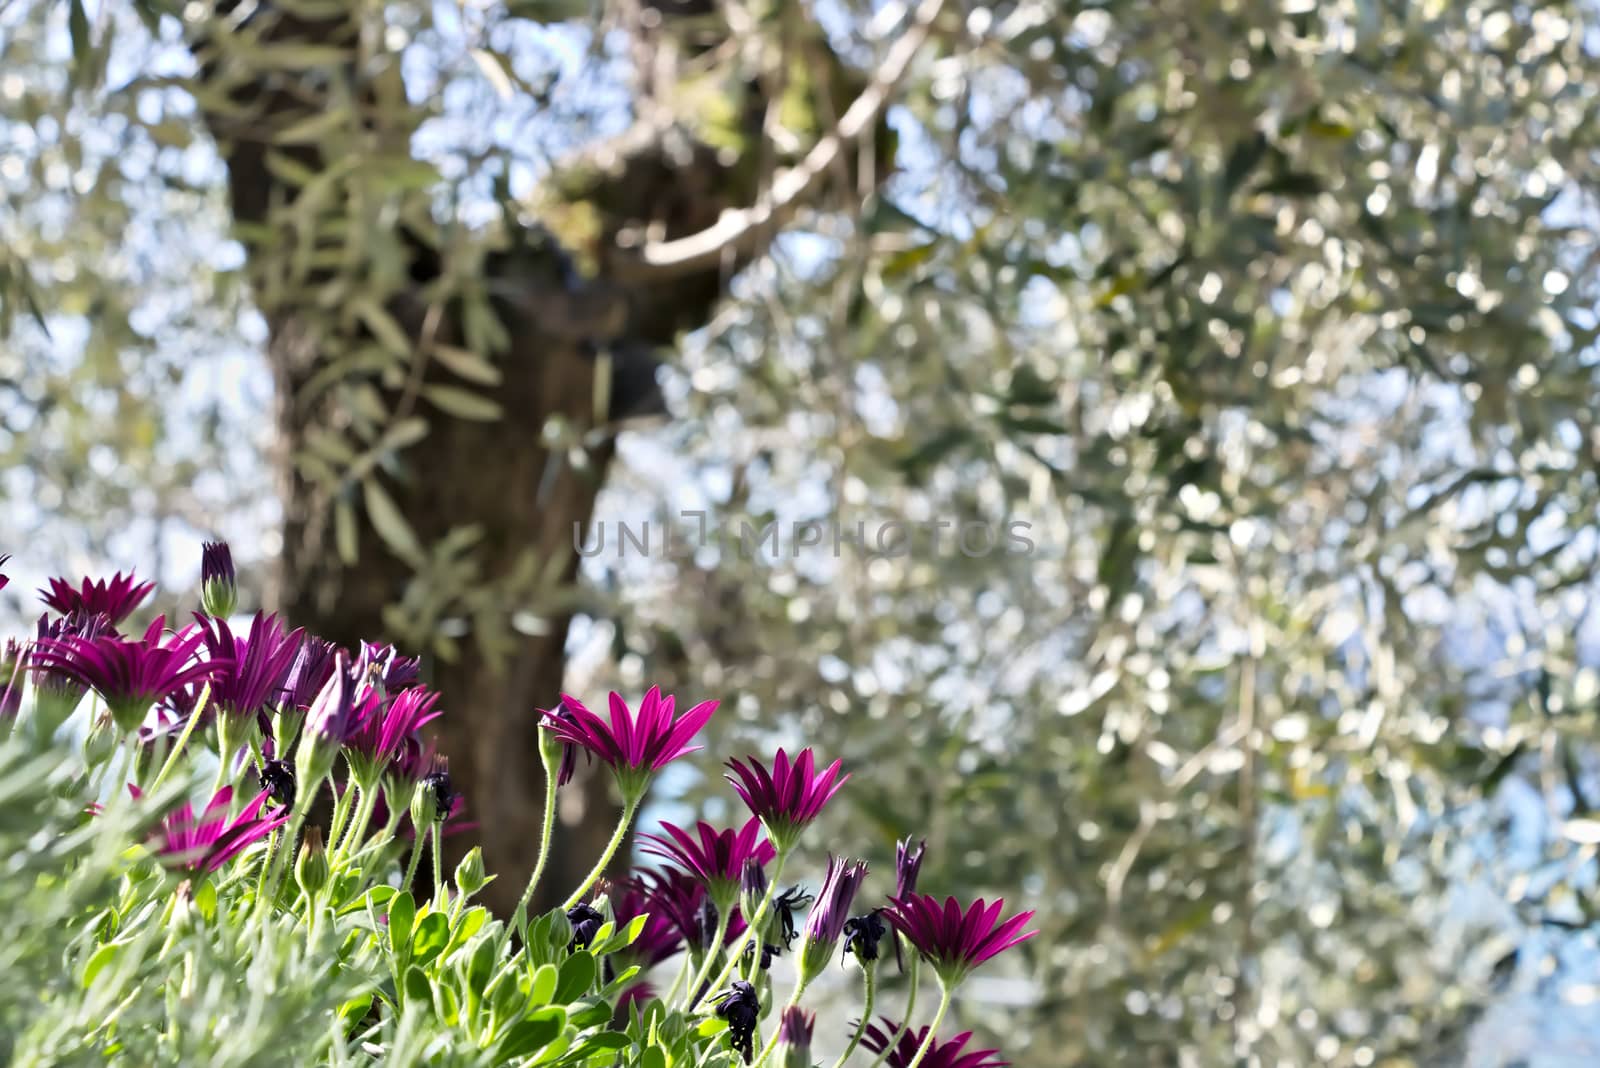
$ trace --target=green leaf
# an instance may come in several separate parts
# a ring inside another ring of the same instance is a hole
[[[546,1005],[552,1002],[558,983],[558,970],[553,964],[542,964],[535,970],[530,987],[530,1003],[534,1005]]]
[[[432,984],[422,967],[413,963],[405,972],[402,988],[405,1001],[432,1005]]]
[[[397,959],[401,959],[408,947],[416,910],[414,901],[410,892],[398,892],[390,901],[387,912],[388,924],[388,934],[391,951]]]
[[[371,298],[360,298],[353,304],[356,314],[384,348],[394,355],[404,357],[410,356],[413,347],[411,339],[397,321]]]
[[[422,388],[421,393],[424,398],[445,413],[464,420],[489,422],[499,420],[503,411],[498,403],[473,391],[459,387],[439,385],[430,385]]]
[[[98,948],[85,965],[81,984],[84,989],[90,988],[98,974],[106,967],[114,961],[123,946],[119,943],[111,943]]]
[[[491,386],[499,385],[503,377],[499,368],[491,361],[468,349],[455,346],[436,343],[430,351],[433,357],[455,375],[480,385]]]
[[[359,539],[356,514],[352,502],[347,498],[341,497],[335,501],[333,510],[335,542],[340,561],[347,567],[355,565],[359,558]]]
[[[553,999],[555,1003],[569,1003],[589,992],[593,985],[598,974],[598,965],[594,956],[585,949],[572,953],[560,966],[558,981],[555,995]]]
[[[373,999],[373,994],[365,994],[342,1003],[337,1013],[344,1020],[359,1020],[365,1017],[370,1010]]]
[[[667,1068],[666,1052],[658,1046],[651,1046],[643,1050],[635,1062],[635,1068]]]
[[[417,925],[412,940],[412,958],[416,965],[426,965],[443,951],[450,939],[449,922],[448,916],[441,912],[433,912],[424,917]]]
[[[84,84],[92,51],[94,47],[91,37],[89,21],[82,0],[71,0],[68,19],[70,39],[73,57],[71,80],[76,85]]]
[[[502,1063],[519,1058],[531,1056],[547,1047],[560,1036],[566,1023],[564,1011],[559,1008],[547,1008],[531,1014],[509,1029],[499,1045],[498,1056]]]
[[[424,557],[423,550],[410,525],[397,505],[376,479],[369,479],[362,482],[364,503],[368,518],[374,529],[396,556],[414,567],[420,567]]]

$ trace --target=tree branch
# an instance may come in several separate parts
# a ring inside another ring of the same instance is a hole
[[[728,252],[748,252],[784,223],[811,197],[843,150],[876,126],[890,99],[928,35],[944,4],[944,0],[922,0],[904,33],[889,50],[879,71],[841,116],[835,128],[819,140],[801,162],[778,176],[765,196],[749,208],[724,212],[714,225],[676,240],[648,243],[636,251],[620,250],[612,253],[610,266],[613,277],[640,283],[669,280],[693,272],[714,268]]]

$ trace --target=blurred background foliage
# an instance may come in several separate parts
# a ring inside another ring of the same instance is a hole
[[[1600,30],[1590,3],[1243,0],[949,2],[887,112],[893,139],[873,138],[769,246],[726,270],[727,298],[664,356],[665,419],[627,425],[594,514],[609,547],[583,563],[564,685],[582,695],[669,680],[682,694],[723,696],[709,752],[811,743],[857,773],[831,817],[841,849],[865,840],[885,891],[895,836],[928,835],[925,890],[1014,897],[1039,911],[1046,934],[957,1006],[1019,1065],[1375,1065],[1588,1063],[1600,1035],[1594,928],[1600,633],[1591,617],[1597,561],[1596,192]],[[207,9],[23,0],[0,7],[0,304],[8,330],[0,358],[0,542],[22,565],[3,607],[16,620],[45,570],[155,564],[178,604],[204,534],[223,533],[268,576],[281,547],[272,469],[274,396],[241,244],[230,237],[224,166],[197,116],[185,39]],[[439,227],[485,242],[505,212],[543,214],[571,251],[600,231],[540,200],[556,162],[638,120],[640,7],[543,3],[367,4],[379,43],[404,68],[422,196]],[[748,87],[813,20],[834,55],[869,72],[905,20],[895,5],[819,0],[805,5],[715,4],[744,67],[716,65],[675,102],[729,158],[797,157],[849,102],[820,93],[757,144],[727,131]],[[790,552],[792,524],[1028,522],[1032,552],[967,555],[950,542],[894,556],[831,546]],[[749,553],[729,538],[672,556],[617,552],[616,522],[694,529],[688,510],[723,533],[780,522],[783,551]],[[518,368],[484,338],[454,354],[460,396],[429,419],[478,418],[470,390]],[[732,814],[720,781],[677,778],[659,804]],[[494,625],[449,605],[428,617],[452,644]],[[374,468],[399,473],[430,440],[384,438]],[[386,382],[380,360],[340,387]],[[505,611],[540,616],[535,594]],[[368,219],[379,245],[395,217]]]

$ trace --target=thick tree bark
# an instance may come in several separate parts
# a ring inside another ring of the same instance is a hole
[[[612,450],[608,427],[594,427],[596,355],[610,356],[612,416],[649,404],[654,351],[709,319],[730,274],[779,228],[853,136],[880,133],[883,102],[917,45],[908,39],[905,58],[861,94],[870,104],[843,117],[857,127],[821,141],[779,199],[762,193],[752,160],[730,160],[644,106],[650,120],[557,173],[546,201],[555,207],[579,205],[598,225],[578,252],[600,269],[600,278],[577,280],[550,234],[509,234],[513,252],[487,260],[482,281],[513,344],[496,358],[502,383],[486,392],[506,415],[497,422],[464,421],[419,405],[430,432],[379,477],[424,547],[469,524],[483,532],[475,551],[484,584],[503,581],[530,547],[543,560],[564,558],[563,585],[576,582],[573,532],[587,526]],[[410,124],[394,58],[363,53],[360,18],[335,3],[310,16],[223,1],[210,36],[196,40],[202,103],[227,165],[235,219],[250,250],[277,387],[277,468],[285,512],[279,606],[293,622],[342,645],[388,635],[385,610],[401,599],[414,572],[367,523],[360,526],[355,564],[341,563],[330,518],[330,486],[308,476],[297,461],[331,413],[311,385],[334,353],[363,338],[360,319],[317,306],[326,282],[387,276],[394,281],[383,304],[420,350],[435,342],[461,343],[456,302],[429,307],[424,292],[445,272],[438,253],[410,235],[396,244],[407,263],[330,261],[294,255],[310,240],[297,197],[339,163],[302,138],[281,138],[337,102],[359,114],[369,138],[348,151],[408,151]],[[536,637],[517,635],[504,656],[489,660],[471,636],[459,643],[459,659],[429,664],[429,680],[445,697],[438,739],[476,822],[489,869],[500,876],[485,895],[490,906],[508,913],[536,857],[544,787],[536,753],[539,710],[553,705],[561,687],[570,609],[561,609]],[[594,862],[618,815],[603,776],[568,786],[561,808],[575,818],[559,832],[539,903],[558,901]],[[544,438],[553,417],[589,432],[581,469]],[[758,143],[768,111],[761,87],[751,86],[742,108],[750,142]],[[641,19],[643,50],[674,51],[661,19]],[[385,394],[392,408],[417,403],[424,377]],[[705,15],[716,9],[698,1],[661,7],[664,16]],[[723,255],[706,244],[731,217],[740,222]],[[306,45],[330,60],[306,71],[292,54]],[[654,267],[643,243],[662,246],[670,262]],[[262,53],[290,56],[275,69],[260,69]],[[249,50],[228,47],[241,36],[254,42]],[[709,48],[702,31],[690,52]]]

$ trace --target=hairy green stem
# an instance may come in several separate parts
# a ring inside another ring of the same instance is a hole
[[[911,1030],[920,981],[920,957],[914,948],[907,946],[911,954],[909,967],[910,987],[900,1028],[890,1036],[888,1043],[867,1068],[879,1068],[891,1050],[897,1048],[902,1036]],[[896,931],[894,937],[903,942],[902,936]]]
[[[350,822],[343,840],[332,851],[330,859],[334,864],[342,862],[347,856],[350,850],[358,846],[368,827],[377,802],[379,791],[376,784],[365,785],[357,783],[356,788],[359,792],[355,818]]]
[[[424,846],[424,829],[414,825],[415,833],[407,867],[400,887],[409,892],[412,888]]]
[[[699,1000],[704,983],[711,968],[718,957],[718,953],[724,942],[731,917],[732,908],[722,908],[718,907],[718,918],[710,945],[707,949],[701,967],[696,970],[692,980],[684,992],[686,1010],[691,1010]],[[729,957],[729,963],[732,964],[733,958]],[[722,974],[726,976],[726,968]]]
[[[564,903],[561,907],[563,911],[568,911],[585,898],[593,885],[602,875],[612,859],[624,838],[639,804],[639,797],[630,797],[625,799],[622,813],[616,829],[602,854],[594,867],[580,885]]]
[[[683,984],[693,969],[693,956],[686,943],[682,961],[672,984],[662,999],[663,1003],[670,1005],[674,1000]]]
[[[513,915],[512,921],[507,930],[507,934],[514,930],[525,943],[527,911],[545,868],[549,854],[555,814],[558,777],[554,761],[545,751],[548,747],[541,745],[540,749],[546,780],[546,784],[539,850],[535,865]]]
[[[864,986],[864,1001],[861,1017],[846,1048],[835,1062],[833,1068],[842,1068],[859,1045],[867,1025],[871,1018],[874,1005],[876,988],[876,961],[869,961],[863,964]]]
[[[937,1033],[950,1006],[953,989],[950,983],[941,977],[939,981],[941,992],[940,1004],[922,1042],[913,1058],[906,1068],[918,1068],[935,1041]]]
[[[442,849],[442,821],[436,821],[433,825],[430,838],[433,879],[436,899],[441,902],[447,899],[448,893],[443,876]]]

